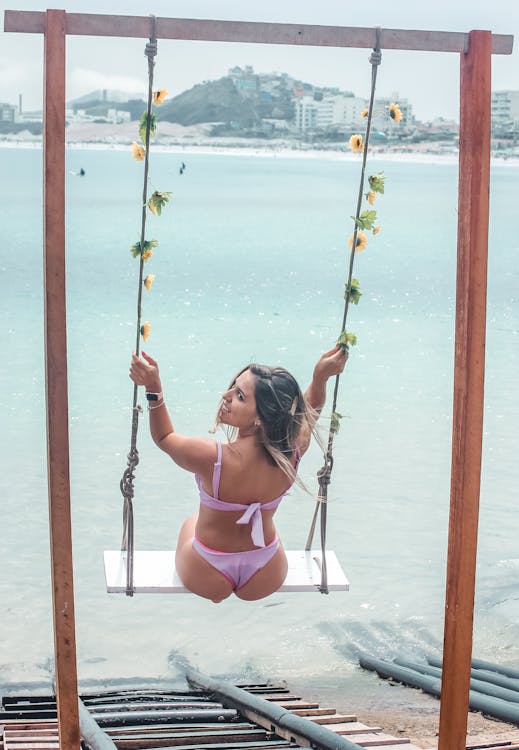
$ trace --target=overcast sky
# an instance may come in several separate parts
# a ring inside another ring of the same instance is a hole
[[[3,0],[0,9],[43,10],[47,7],[63,8],[71,12],[161,16],[291,23],[459,31],[486,29],[495,33],[516,35],[512,56],[493,55],[493,88],[519,90],[519,2],[512,0],[370,0],[362,2],[347,0],[208,0],[124,0],[78,0],[39,2],[35,0]],[[336,86],[367,98],[370,79],[367,51],[323,48],[166,41],[159,41],[155,80],[157,86],[167,88],[173,96],[199,82],[222,77],[231,66],[252,64],[256,72],[281,71],[315,85]],[[379,75],[377,93],[381,96],[397,95],[410,101],[418,118],[426,121],[437,115],[458,119],[459,59],[458,54],[385,51]],[[133,93],[145,92],[147,74],[142,40],[110,38],[69,37],[67,44],[67,98],[73,98],[100,88],[119,89]],[[42,86],[42,36],[4,33],[3,12],[0,36],[0,101],[17,103],[19,93],[23,94],[24,109],[41,108]]]

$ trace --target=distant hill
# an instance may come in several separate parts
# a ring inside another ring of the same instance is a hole
[[[281,86],[275,94],[263,90],[258,86],[249,88],[244,95],[231,77],[227,76],[217,80],[199,84],[163,104],[160,110],[160,119],[181,124],[185,126],[203,123],[231,123],[238,128],[253,128],[258,126],[264,118],[293,120],[294,114],[292,93],[288,88]]]
[[[103,102],[116,104],[123,103],[133,99],[142,99],[142,94],[138,93],[134,94],[115,90],[105,89],[100,90],[96,90],[68,102],[67,105],[70,108],[83,108],[87,105],[94,103],[98,103]]]
[[[187,126],[209,123],[216,124],[213,134],[239,131],[246,136],[273,127],[276,121],[294,122],[295,117],[295,101],[299,96],[310,95],[318,99],[327,93],[339,93],[337,89],[320,88],[293,78],[284,73],[256,74],[251,66],[241,67],[237,66],[229,71],[228,75],[216,80],[200,83],[163,103],[157,113],[160,120]],[[68,103],[69,108],[85,110],[88,115],[94,117],[105,117],[109,108],[130,112],[131,120],[138,120],[147,105],[142,96],[136,95],[134,99],[119,91],[106,89],[93,91]]]

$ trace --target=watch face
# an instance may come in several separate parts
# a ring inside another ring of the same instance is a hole
[[[154,393],[147,393],[146,396],[147,400],[150,401],[157,401],[158,399],[158,394]]]

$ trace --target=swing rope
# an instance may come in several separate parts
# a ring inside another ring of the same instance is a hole
[[[120,482],[120,489],[124,499],[123,508],[123,535],[121,545],[121,551],[126,553],[126,596],[133,596],[134,592],[133,574],[134,570],[134,518],[133,514],[134,480],[135,470],[139,462],[139,455],[136,445],[139,419],[139,415],[142,410],[138,403],[138,386],[134,383],[133,396],[130,450],[127,456],[127,465]],[[147,187],[149,167],[149,147],[152,117],[154,59],[157,53],[156,26],[156,19],[152,14],[150,18],[150,41],[146,44],[144,53],[148,61],[148,91],[146,115],[145,148],[140,241],[141,251],[139,269],[139,281],[137,305],[137,322],[135,352],[138,357],[140,350],[142,309],[143,270],[144,266],[143,250],[144,248],[147,210]]]
[[[134,525],[133,506],[135,470],[139,462],[139,454],[137,448],[137,439],[139,416],[142,410],[138,403],[138,387],[134,384],[133,395],[130,448],[127,458],[127,465],[120,482],[120,489],[123,496],[123,533],[120,552],[126,552],[126,585],[125,592],[127,596],[134,596]],[[152,15],[150,19],[150,36],[144,52],[148,62],[148,92],[146,113],[144,170],[143,183],[140,243],[141,251],[139,267],[139,281],[137,305],[137,319],[135,353],[139,356],[141,331],[143,272],[144,262],[143,253],[145,240],[147,197],[147,187],[149,167],[149,147],[152,124],[152,114],[154,59],[157,53],[156,18]],[[326,544],[327,499],[333,466],[333,442],[336,429],[331,423],[329,431],[326,449],[323,456],[325,462],[317,474],[319,491],[305,550],[311,551],[318,516],[320,520],[321,564],[321,582],[319,588],[321,593],[329,594],[325,551]],[[355,219],[359,219],[364,187],[366,163],[370,134],[378,67],[381,63],[380,38],[380,28],[376,28],[376,43],[369,60],[372,67],[370,100],[365,134],[362,164]],[[355,220],[349,264],[341,331],[345,331],[350,299],[353,267],[359,227]],[[335,378],[332,409],[332,414],[336,413],[340,377],[339,373]]]
[[[321,581],[319,589],[322,594],[329,594],[328,587],[326,557],[326,533],[327,511],[328,487],[330,483],[333,466],[333,443],[336,430],[332,420],[329,431],[327,445],[323,455],[324,461],[323,465],[317,474],[319,490],[316,504],[305,548],[306,552],[311,550],[318,515],[320,515],[321,570]],[[364,188],[365,174],[376,85],[377,72],[382,60],[380,48],[380,26],[376,30],[376,43],[369,60],[371,67],[371,86],[369,107],[365,134],[362,164],[355,218],[355,225],[350,256],[341,331],[345,331],[350,299],[353,268],[359,227],[357,221],[360,215]],[[332,414],[336,413],[340,374],[336,375],[333,395]]]

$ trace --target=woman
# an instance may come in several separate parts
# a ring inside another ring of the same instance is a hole
[[[315,422],[325,401],[327,380],[343,371],[346,361],[345,353],[338,345],[321,356],[315,366],[312,381],[304,396],[292,375],[284,369],[251,364],[238,373],[222,397],[217,416],[217,423],[229,427],[229,442],[223,445],[209,438],[186,437],[175,432],[164,400],[157,362],[143,351],[141,359],[133,353],[130,371],[131,380],[146,389],[152,438],[180,467],[194,473],[200,495],[200,510],[185,521],[180,530],[176,553],[176,569],[184,585],[193,593],[217,603],[233,594],[244,600],[258,600],[278,590],[287,575],[287,561],[283,547],[276,533],[273,518],[276,508],[296,479],[298,462],[308,447]]]

